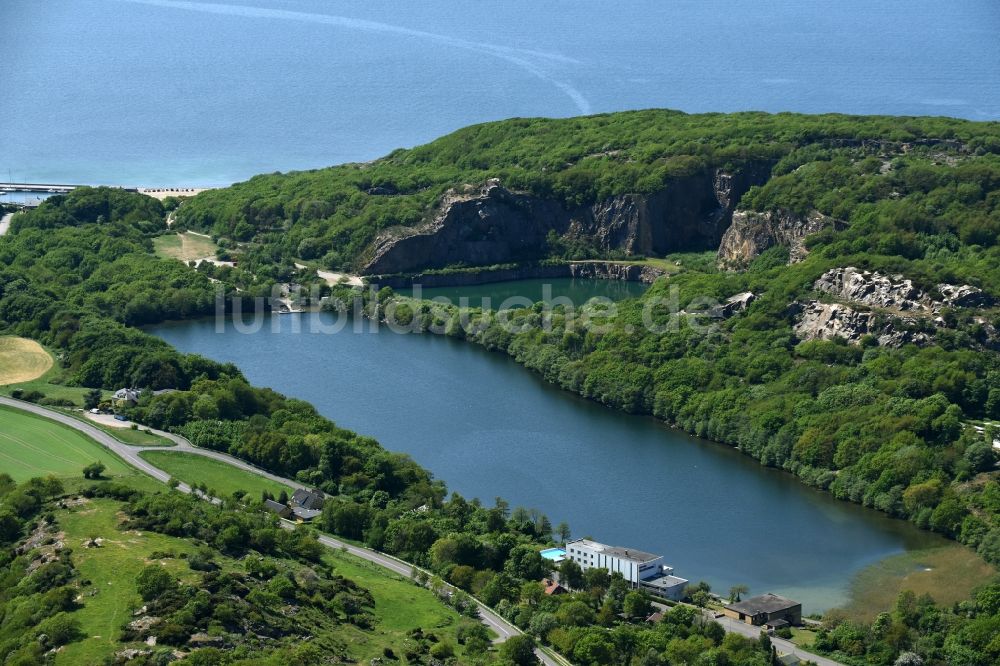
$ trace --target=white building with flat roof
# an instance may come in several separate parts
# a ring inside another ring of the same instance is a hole
[[[638,586],[641,581],[661,575],[669,568],[662,564],[663,557],[639,550],[610,546],[586,539],[568,542],[565,548],[566,558],[574,560],[585,571],[591,568],[603,568],[612,573],[619,573],[634,586]]]

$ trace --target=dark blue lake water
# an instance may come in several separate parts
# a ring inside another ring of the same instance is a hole
[[[0,4],[0,180],[50,181],[141,185],[224,184],[262,172],[316,167],[377,157],[394,148],[418,144],[468,124],[515,116],[557,116],[651,107],[671,107],[691,112],[746,110],[948,115],[974,119],[1000,119],[1000,3],[990,0],[947,3],[931,0],[843,0],[805,3],[797,1],[636,0],[624,3],[601,0],[507,0],[498,4],[474,0],[337,0],[221,0],[214,2],[167,0],[3,0]]]
[[[378,333],[353,331],[353,324],[334,334],[310,332],[313,319],[331,326],[333,314],[275,316],[255,334],[241,334],[231,326],[218,333],[212,320],[157,326],[151,331],[181,350],[236,363],[251,381],[308,401],[340,425],[377,438],[386,448],[408,453],[454,490],[489,503],[498,495],[517,505],[541,508],[555,522],[568,520],[576,537],[589,536],[604,542],[663,554],[679,575],[693,580],[706,579],[722,592],[738,582],[748,584],[754,593],[777,592],[801,601],[813,612],[843,603],[853,574],[888,555],[944,543],[944,539],[806,487],[789,474],[767,469],[733,449],[690,437],[649,418],[625,415],[555,388],[502,355],[436,335],[398,335],[382,327]]]

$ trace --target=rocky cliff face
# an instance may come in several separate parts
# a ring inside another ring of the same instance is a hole
[[[403,273],[458,264],[483,265],[539,259],[546,256],[549,231],[569,239],[583,240],[603,250],[622,250],[631,254],[662,254],[678,250],[715,248],[730,224],[735,206],[749,187],[767,181],[772,164],[752,163],[734,172],[710,171],[671,181],[664,189],[649,195],[626,194],[568,211],[557,202],[507,190],[496,180],[491,180],[475,195],[450,194],[443,198],[434,217],[418,228],[398,228],[379,236],[369,249],[363,274]]]
[[[856,344],[864,335],[874,335],[881,346],[899,346],[910,343],[926,344],[931,341],[935,331],[946,326],[945,318],[936,316],[942,308],[983,307],[990,305],[993,299],[977,288],[967,285],[938,284],[935,288],[941,298],[935,298],[915,286],[912,281],[899,275],[885,275],[852,267],[830,269],[812,285],[817,290],[850,304],[813,302],[794,304],[796,319],[794,327],[797,336],[804,340],[841,338]],[[977,316],[978,341],[987,346],[996,345],[996,332],[988,321]],[[875,311],[861,310],[854,306],[879,309]]]
[[[573,262],[568,264],[569,276],[576,278],[596,278],[631,281],[651,284],[658,278],[665,274],[665,271],[655,267],[611,262]]]
[[[763,213],[751,211],[735,211],[732,216],[732,223],[723,236],[719,247],[718,258],[720,267],[726,269],[742,269],[763,252],[773,246],[784,246],[790,249],[790,264],[801,260],[808,254],[804,244],[805,237],[828,227],[842,229],[846,227],[845,223],[815,211],[803,217],[787,211],[768,211]]]
[[[843,304],[830,304],[813,301],[808,303],[796,303],[793,307],[796,314],[795,333],[801,340],[828,340],[836,338],[842,338],[850,343],[858,344],[865,335],[873,335],[880,346],[898,347],[907,344],[927,344],[931,338],[925,333],[913,330],[917,324],[916,320],[897,317],[884,317],[872,312],[860,311]]]
[[[889,276],[852,267],[830,269],[813,284],[815,289],[841,299],[866,306],[882,308],[896,311],[936,313],[945,307],[985,307],[991,304],[992,299],[978,288],[968,285],[937,284],[934,296],[914,286],[912,281],[900,275]]]

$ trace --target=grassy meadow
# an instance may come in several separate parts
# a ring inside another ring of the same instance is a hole
[[[82,467],[98,460],[106,465],[105,476],[112,477],[136,476],[140,474],[115,455],[84,435],[64,425],[42,417],[5,407],[0,407],[0,417],[4,425],[0,432],[0,467],[18,482],[34,477],[52,475],[62,478],[82,477]]]
[[[215,257],[218,248],[211,238],[190,232],[174,234],[168,234],[154,238],[154,249],[157,254],[163,257],[176,259],[186,262],[207,258]]]
[[[291,494],[292,488],[238,468],[217,460],[195,454],[170,451],[148,451],[140,454],[142,458],[179,480],[189,484],[204,483],[217,496],[228,496],[239,489],[258,499],[265,489],[276,496],[283,490]]]

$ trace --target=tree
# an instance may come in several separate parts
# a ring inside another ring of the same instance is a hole
[[[561,626],[577,626],[581,627],[589,625],[594,622],[594,611],[587,604],[582,601],[571,601],[561,605],[556,613],[556,615],[560,622]]]
[[[87,465],[83,469],[83,476],[87,479],[100,479],[107,466],[98,461]]]
[[[85,410],[89,410],[97,408],[101,401],[102,397],[102,391],[96,388],[87,391],[84,395],[83,402]]]
[[[598,567],[592,567],[583,572],[584,584],[588,590],[602,589],[606,590],[610,585],[611,581],[611,577],[609,573],[606,569]]]
[[[744,584],[738,584],[732,586],[729,591],[729,598],[730,602],[738,602],[741,600],[741,596],[749,593],[749,587]]]
[[[589,632],[578,641],[573,650],[573,655],[579,663],[588,664],[600,665],[613,663],[612,657],[614,648],[613,644],[604,637],[601,633]]]
[[[584,575],[582,570],[578,563],[570,559],[565,559],[558,564],[559,582],[564,586],[573,589],[581,589],[584,584]]]
[[[531,636],[525,635],[517,635],[509,638],[503,644],[500,649],[499,654],[500,662],[506,665],[517,666],[532,666],[539,663],[537,658],[534,653],[535,645],[535,641]]]
[[[136,584],[137,590],[141,598],[145,601],[151,601],[171,589],[176,585],[176,580],[164,569],[158,565],[151,565],[144,568],[136,578]]]
[[[632,590],[626,594],[623,604],[623,611],[626,616],[630,618],[641,617],[647,617],[650,613],[652,608],[652,604],[647,596],[638,590]]]
[[[556,527],[556,533],[561,543],[565,544],[571,537],[571,533],[570,528],[567,522],[564,521],[559,523]]]

